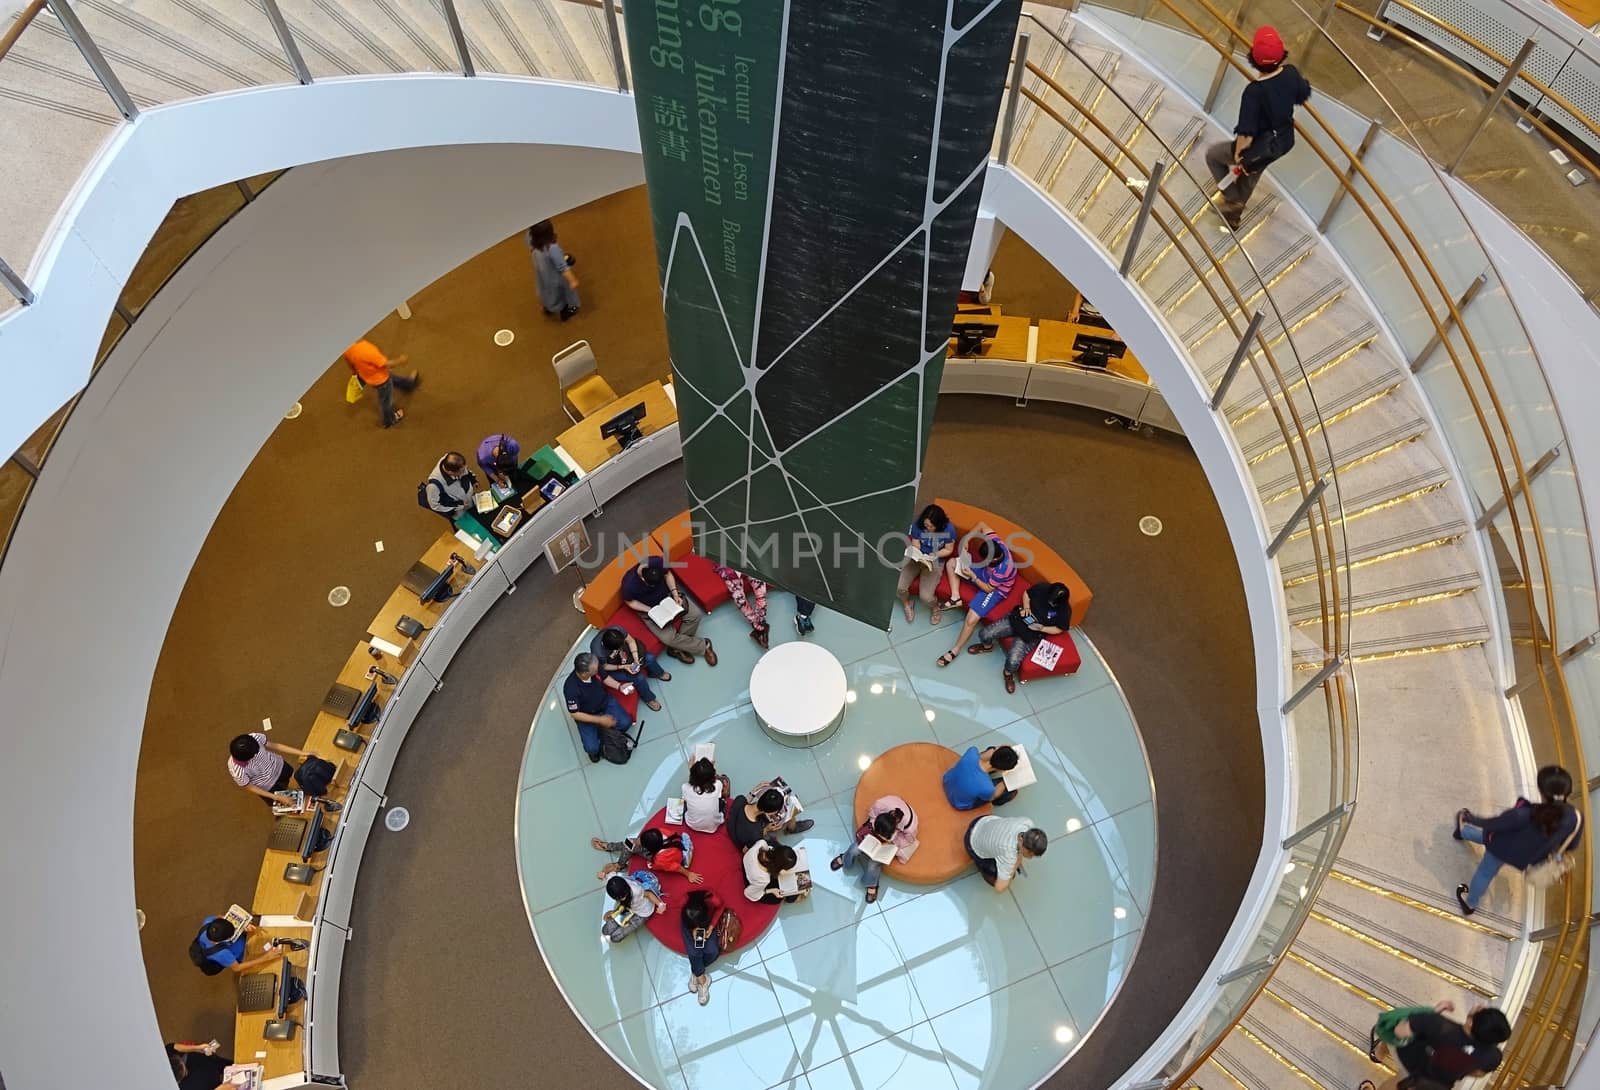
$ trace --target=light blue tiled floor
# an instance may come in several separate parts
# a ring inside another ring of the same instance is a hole
[[[748,703],[748,676],[759,654],[737,612],[727,606],[708,616],[700,629],[719,649],[719,667],[667,663],[675,679],[659,686],[665,710],[646,714],[643,741],[627,767],[589,763],[559,702],[559,677],[538,708],[522,770],[518,819],[520,872],[539,947],[572,1007],[619,1062],[660,1090],[715,1084],[795,1090],[970,1090],[1033,1086],[1069,1056],[1114,997],[1132,962],[1154,882],[1155,822],[1148,768],[1130,711],[1088,638],[1074,633],[1085,661],[1078,675],[1002,690],[998,655],[962,655],[947,669],[934,662],[956,637],[959,613],[932,629],[925,612],[887,635],[822,608],[814,638],[841,659],[853,697],[843,728],[825,744],[804,751],[773,743],[761,730]],[[588,846],[589,836],[621,837],[679,792],[689,751],[703,741],[716,742],[719,767],[741,791],[776,773],[786,776],[817,826],[790,842],[806,845],[816,868],[813,896],[783,910],[762,937],[716,962],[708,1007],[688,992],[688,963],[644,933],[609,949],[597,933],[604,898],[594,873],[606,859]],[[998,897],[973,873],[935,888],[884,881],[878,903],[865,905],[857,872],[832,872],[819,865],[842,849],[851,830],[854,786],[864,765],[884,750],[908,741],[935,741],[957,749],[1010,742],[1027,747],[1039,778],[1006,812],[1031,818],[1051,836],[1051,848]],[[791,596],[772,596],[773,643],[794,639]]]

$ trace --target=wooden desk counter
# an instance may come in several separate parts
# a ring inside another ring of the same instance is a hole
[[[975,356],[955,358],[971,359],[984,358],[1027,362],[1031,321],[1028,317],[995,315],[981,320],[998,327],[996,336],[985,344],[981,352]],[[953,335],[949,340],[953,350],[955,339]]]
[[[649,435],[677,421],[677,411],[663,384],[658,380],[629,393],[602,407],[562,433],[556,442],[586,474],[621,452],[620,444],[613,438],[602,438],[599,433],[601,425],[622,411],[642,401],[645,406],[645,416],[640,422],[640,430],[645,435]]]
[[[1075,357],[1073,346],[1076,337],[1080,334],[1121,341],[1115,332],[1100,327],[1046,319],[1040,319],[1036,361],[1041,364],[1054,363],[1071,363]],[[1107,371],[1135,381],[1149,384],[1149,375],[1130,351],[1120,358],[1111,360]]]
[[[236,1013],[233,1057],[238,1064],[261,1063],[265,1080],[303,1071],[303,1039],[305,1015],[304,1000],[287,1008],[286,1016],[301,1024],[291,1041],[266,1041],[263,1036],[266,1022],[276,1017],[276,1009],[250,1013]],[[249,956],[261,953],[260,936],[309,939],[311,933],[308,927],[299,929],[277,929],[261,928],[251,942]],[[304,981],[309,958],[309,949],[288,952],[294,975]],[[278,974],[281,961],[272,961],[254,971]],[[230,974],[236,989],[240,977],[236,974]],[[265,1056],[257,1057],[256,1052],[264,1052]]]
[[[407,639],[395,627],[402,615],[409,615],[430,628],[443,613],[448,603],[420,603],[418,594],[401,585],[396,587],[367,628],[368,635],[410,650]],[[451,552],[460,554],[476,567],[478,562],[471,559],[470,551],[455,535],[452,529],[442,533],[419,560],[436,571],[441,571],[448,565]],[[452,588],[459,591],[469,578],[458,568],[451,580]]]

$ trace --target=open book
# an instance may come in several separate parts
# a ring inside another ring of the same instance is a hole
[[[1017,765],[1013,769],[1005,771],[1002,775],[1002,781],[1008,790],[1016,791],[1037,782],[1037,778],[1031,765],[1031,760],[1023,746],[1013,746],[1018,760]]]
[[[475,509],[480,514],[494,511],[500,504],[491,491],[487,489],[475,495]]]
[[[696,745],[691,755],[691,764],[701,759],[705,759],[714,762],[716,747],[714,743],[708,742],[704,742]]]
[[[799,846],[796,850],[797,861],[794,868],[780,874],[778,880],[780,894],[784,896],[791,896],[805,890],[809,890],[812,884],[807,849]]]
[[[254,917],[250,910],[236,903],[231,905],[223,917],[234,929],[234,938],[242,933],[245,927],[253,921]]]
[[[684,799],[673,797],[668,799],[665,811],[665,820],[668,825],[684,825],[686,804]]]
[[[905,553],[905,560],[920,563],[929,573],[933,571],[937,562],[937,558],[924,552],[915,544],[908,544]]]
[[[881,864],[887,865],[895,860],[897,848],[893,843],[883,841],[873,834],[867,834],[858,845],[859,850],[873,860]]]
[[[794,819],[804,811],[804,807],[782,777],[776,777],[770,782],[770,786],[779,789],[784,796],[784,808],[778,816],[777,821],[782,824],[786,824]],[[804,852],[803,847],[800,852]]]
[[[670,596],[658,603],[649,610],[647,616],[659,627],[666,627],[680,614],[685,610]]]

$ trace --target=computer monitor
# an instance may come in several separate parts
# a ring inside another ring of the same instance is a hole
[[[956,341],[955,356],[970,356],[982,351],[982,341],[992,339],[998,334],[999,328],[998,324],[957,320],[952,323],[952,336]]]
[[[276,1019],[285,1019],[292,989],[292,968],[289,956],[285,954],[281,960],[277,991],[278,995],[276,1011]]]
[[[366,723],[370,723],[376,719],[380,709],[377,703],[377,682],[375,678],[369,684],[347,716],[347,726],[353,730]],[[429,599],[423,598],[424,603]]]
[[[456,567],[456,562],[452,560],[419,595],[420,603],[427,604],[434,601],[442,602],[447,600],[455,594],[449,583]]]
[[[1094,306],[1086,300],[1081,300],[1079,306],[1077,320],[1078,324],[1092,326],[1112,331],[1112,326]]]
[[[324,811],[322,805],[318,803],[313,812],[300,852],[301,861],[308,861],[311,856],[325,849],[331,838],[325,836],[325,831],[321,819]]]
[[[622,449],[626,449],[644,438],[638,424],[646,415],[646,406],[642,402],[615,415],[601,425],[600,432],[602,438],[616,438]]]
[[[1106,367],[1111,359],[1121,358],[1126,353],[1126,346],[1122,341],[1085,334],[1077,334],[1074,338],[1073,348],[1076,362],[1083,367],[1100,368]]]

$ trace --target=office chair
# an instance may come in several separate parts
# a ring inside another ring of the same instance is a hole
[[[617,400],[617,395],[602,376],[598,376],[596,360],[588,341],[580,340],[552,356],[552,364],[562,396],[563,408],[574,423]]]

